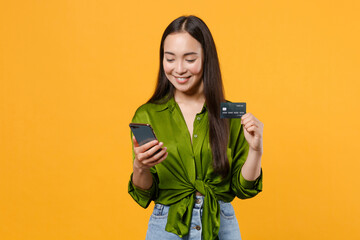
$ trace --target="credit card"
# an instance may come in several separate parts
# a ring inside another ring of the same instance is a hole
[[[246,112],[246,103],[244,102],[233,103],[231,102],[224,102],[226,103],[221,103],[220,118],[241,118]]]

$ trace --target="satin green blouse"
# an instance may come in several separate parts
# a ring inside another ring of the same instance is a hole
[[[205,104],[194,120],[192,142],[182,113],[177,103],[172,97],[168,102],[161,104],[146,103],[138,108],[132,120],[135,123],[144,123],[151,124],[157,137],[167,148],[168,156],[163,162],[151,168],[153,179],[153,186],[148,190],[142,190],[133,185],[131,174],[128,186],[128,192],[137,203],[144,208],[147,208],[151,201],[170,206],[167,220],[166,231],[174,233],[181,237],[188,234],[191,221],[191,215],[195,200],[196,190],[204,195],[204,200],[202,222],[204,239],[217,239],[220,223],[220,210],[218,201],[231,202],[235,196],[241,199],[251,198],[262,191],[262,169],[259,178],[254,181],[248,181],[241,175],[241,169],[248,155],[249,146],[244,136],[241,119],[229,119],[230,130],[227,154],[230,165],[230,174],[224,179],[214,173],[212,166],[212,156],[209,139],[208,111]]]

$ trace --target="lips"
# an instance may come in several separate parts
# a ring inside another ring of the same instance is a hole
[[[181,84],[185,83],[189,80],[191,76],[185,77],[180,77],[174,76],[177,82]]]

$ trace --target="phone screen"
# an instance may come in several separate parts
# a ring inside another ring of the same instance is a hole
[[[134,123],[130,123],[130,125],[129,125],[139,145],[142,145],[151,141],[157,139],[153,130],[150,124],[144,124]]]

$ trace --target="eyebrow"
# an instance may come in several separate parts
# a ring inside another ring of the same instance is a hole
[[[185,53],[184,56],[196,54],[199,54],[195,52],[187,52],[189,53]],[[167,51],[163,53],[173,55],[175,56],[175,54],[171,52],[167,52]]]

